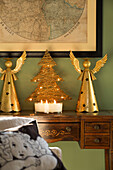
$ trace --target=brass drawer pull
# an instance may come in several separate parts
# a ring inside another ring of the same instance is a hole
[[[100,125],[94,125],[94,129],[97,130],[101,129],[100,128]]]
[[[71,132],[72,129],[70,129],[72,128],[67,126],[66,129],[67,132]]]
[[[100,143],[100,139],[99,138],[95,138],[97,139],[94,139],[94,141],[96,144]]]

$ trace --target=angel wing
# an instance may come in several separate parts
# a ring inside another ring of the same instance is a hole
[[[102,59],[96,62],[96,65],[92,71],[93,74],[97,73],[100,69],[102,67],[103,67],[107,60],[107,53]]]
[[[76,71],[81,74],[81,70],[79,65],[79,61],[74,55],[71,50],[70,52],[70,57],[72,64],[73,64]]]
[[[12,71],[12,73],[17,73],[21,68],[24,63],[24,60],[26,60],[26,55],[27,55],[25,51],[24,51],[21,57],[17,59],[16,64],[15,70],[14,68]]]

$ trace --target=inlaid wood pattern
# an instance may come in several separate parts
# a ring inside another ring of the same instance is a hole
[[[51,139],[51,143],[53,138],[53,140],[67,140],[69,140],[67,141],[74,140],[79,141],[80,138],[79,135],[80,130],[79,132],[80,127],[79,123],[66,123],[68,124],[60,123],[55,124],[53,123],[48,123],[44,124],[42,123],[37,124],[39,125],[39,131],[42,137],[47,140],[47,139]]]

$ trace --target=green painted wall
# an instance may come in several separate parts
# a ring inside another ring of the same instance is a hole
[[[103,55],[107,53],[108,55],[108,60],[106,65],[101,69],[99,73],[96,74],[97,79],[98,80],[94,81],[94,86],[96,94],[98,105],[100,110],[113,110],[113,55],[113,0],[103,0]],[[104,161],[104,151],[102,150],[80,150],[79,146],[77,142],[57,142],[49,145],[54,146],[58,146],[62,149],[63,153],[63,161],[66,166],[68,170],[105,170]],[[59,84],[62,89],[71,97],[72,97],[72,100],[64,102],[64,110],[74,110],[77,100],[81,82],[77,80],[78,74],[74,69],[74,68],[71,63],[69,58],[57,58],[59,59],[54,59],[58,65],[54,68],[58,75],[64,79],[64,82],[60,82]],[[33,110],[33,103],[30,103],[24,100],[34,91],[36,87],[36,83],[30,82],[31,79],[39,72],[40,68],[37,64],[40,60],[39,58],[28,58],[25,63],[21,70],[17,75],[19,79],[15,83],[15,84],[17,91],[22,110]],[[0,61],[0,66],[5,68],[4,65],[4,61],[2,58]],[[92,59],[92,68],[93,68],[97,59]],[[2,88],[3,82],[0,82],[0,91]],[[15,64],[16,59],[13,60],[14,64]],[[83,59],[80,59],[81,64],[82,63]]]

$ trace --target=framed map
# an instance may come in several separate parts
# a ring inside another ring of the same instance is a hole
[[[53,57],[65,57],[69,56],[69,51],[71,50],[75,53],[76,57],[102,57],[102,0],[42,0],[0,0],[0,52],[6,54],[6,52],[10,53],[14,56],[18,55],[18,52],[22,52],[24,50],[28,52],[28,57],[37,57],[41,55],[47,48],[49,52],[51,52]]]

